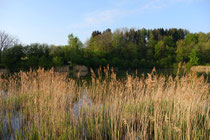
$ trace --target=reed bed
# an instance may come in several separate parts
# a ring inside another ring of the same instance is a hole
[[[209,117],[210,113],[209,99],[210,95],[210,89],[209,84],[202,76],[198,77],[192,73],[174,77],[170,76],[157,75],[154,69],[150,74],[139,77],[128,75],[124,80],[116,79],[116,75],[113,70],[108,67],[103,69],[99,68],[97,75],[91,70],[91,76],[92,80],[89,84],[84,80],[79,81],[68,78],[67,74],[56,73],[53,69],[48,71],[39,68],[37,71],[21,72],[17,73],[6,79],[0,79],[0,91],[5,91],[0,94],[0,138],[5,139],[9,139],[13,138],[20,139],[115,139],[146,139],[209,139],[210,133],[210,121]],[[82,104],[77,104],[84,95],[91,101],[84,100]],[[19,117],[18,128],[13,124]],[[102,72],[106,76],[102,78]]]

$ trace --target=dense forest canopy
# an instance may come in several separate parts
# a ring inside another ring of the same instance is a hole
[[[94,68],[101,66],[110,65],[122,69],[153,68],[151,67],[162,68],[175,68],[179,62],[186,62],[188,66],[201,65],[210,65],[210,33],[191,33],[187,30],[174,28],[170,29],[162,29],[164,28],[156,29],[139,29],[137,30],[132,28],[130,29],[124,28],[122,29],[118,29],[113,32],[109,29],[102,31],[93,31],[89,40],[83,44],[79,39],[72,34],[68,35],[68,45],[62,46],[46,45],[48,44],[14,45],[13,47],[4,49],[1,54],[1,66],[8,68],[11,72],[33,68],[43,67],[46,69],[57,66],[62,66],[72,64],[74,65],[79,64]]]

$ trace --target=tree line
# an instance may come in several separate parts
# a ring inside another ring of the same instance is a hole
[[[85,65],[88,67],[96,68],[100,66],[104,66],[108,65],[122,69],[136,69],[140,68],[145,69],[154,67],[159,68],[175,68],[179,62],[185,62],[188,67],[196,65],[210,65],[210,33],[191,33],[187,30],[174,28],[170,29],[165,29],[161,28],[157,29],[130,29],[124,28],[122,29],[118,29],[113,32],[109,29],[102,31],[93,31],[90,39],[83,44],[79,39],[72,34],[68,35],[68,45],[60,46],[34,43],[36,44],[25,45],[14,43],[12,47],[2,46],[0,52],[1,57],[0,62],[0,66],[7,68],[12,72],[23,70],[28,70],[31,68],[35,69],[39,67],[42,67],[49,70],[51,67],[68,65]]]

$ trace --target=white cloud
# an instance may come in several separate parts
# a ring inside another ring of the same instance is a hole
[[[153,0],[147,3],[142,4],[142,5],[139,10],[146,10],[159,9],[166,7],[166,4],[162,2],[159,0]]]
[[[175,2],[179,2],[190,3],[188,2],[192,3],[191,2],[201,1],[203,0],[171,0],[170,1]]]
[[[144,1],[140,0],[113,0],[112,3],[113,4],[109,6],[113,8],[114,9],[99,10],[93,11],[89,13],[84,14],[79,24],[77,23],[76,23],[70,27],[75,28],[82,28],[91,27],[95,28],[100,26],[113,24],[114,23],[121,18],[125,18],[129,16],[134,16],[132,15],[153,11],[151,10],[156,10],[165,8],[177,3],[182,4],[180,3],[187,4],[198,1],[200,0],[142,0]]]
[[[78,23],[76,23],[70,27],[74,28],[82,28],[91,27],[95,28],[100,26],[112,24],[114,23],[121,18],[127,15],[128,15],[129,11],[114,9],[110,10],[96,11],[95,11],[88,13],[85,14],[78,25]]]
[[[147,0],[143,3],[140,3],[138,4],[142,6],[138,9],[141,10],[149,10],[162,9],[167,7],[172,6],[175,4],[191,4],[195,2],[203,1],[205,0]]]
[[[86,25],[95,26],[103,24],[112,23],[118,18],[122,15],[122,12],[118,10],[105,10],[103,11],[97,11],[90,13],[89,13],[86,15],[85,16],[84,21]]]

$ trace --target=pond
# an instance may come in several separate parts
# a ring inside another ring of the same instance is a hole
[[[6,110],[6,109],[0,111],[1,121],[0,127],[3,135],[3,139],[9,140],[12,139],[16,139],[15,134],[21,133],[20,132],[23,125],[24,117],[19,110],[15,110],[11,111],[12,110]],[[76,118],[79,118],[79,114],[81,110],[86,109],[90,109],[93,105],[93,103],[91,99],[86,95],[85,90],[82,90],[81,95],[77,102],[75,102],[72,108],[74,114],[72,115]],[[2,92],[1,90],[0,95],[2,98],[3,96],[5,101],[7,98],[7,92],[3,91]]]

